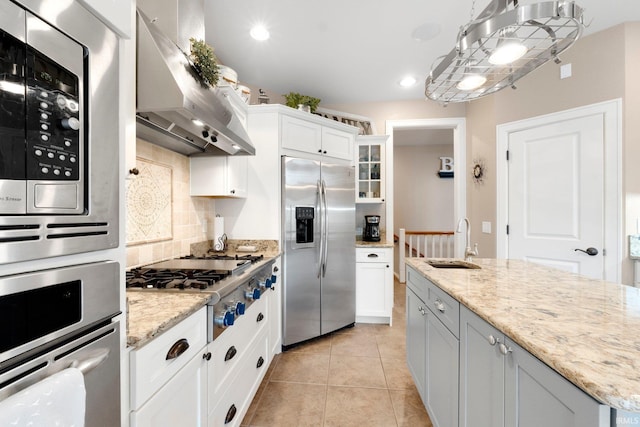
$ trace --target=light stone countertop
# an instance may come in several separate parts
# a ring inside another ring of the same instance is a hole
[[[127,290],[127,304],[128,308],[127,319],[127,345],[135,348],[139,348],[203,307],[211,299],[211,294],[184,293],[170,292],[150,292],[134,290]]]
[[[385,232],[380,232],[380,241],[376,242],[364,241],[361,235],[356,235],[356,248],[393,248],[395,243],[386,241],[386,236]]]
[[[482,269],[437,269],[418,259],[407,259],[406,264],[414,268],[424,276],[598,401],[617,409],[640,412],[640,289],[628,286],[590,279],[577,275],[518,260],[473,259]]]

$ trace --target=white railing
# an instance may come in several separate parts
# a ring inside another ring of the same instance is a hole
[[[454,231],[407,231],[402,228],[399,231],[399,245],[398,249],[399,257],[399,279],[401,283],[406,283],[406,273],[405,258],[454,258]]]

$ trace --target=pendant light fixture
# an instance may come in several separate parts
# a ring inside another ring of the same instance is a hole
[[[583,20],[583,9],[571,1],[551,1],[526,5],[518,5],[518,0],[493,0],[476,19],[472,20],[460,29],[455,48],[446,55],[437,58],[425,82],[425,95],[430,99],[444,103],[469,101],[493,93],[506,87],[514,87],[516,81],[550,60],[560,63],[558,55],[572,45],[582,33],[584,27]]]

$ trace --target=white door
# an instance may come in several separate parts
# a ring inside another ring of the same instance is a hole
[[[509,156],[508,167],[508,258],[526,260],[599,279],[603,279],[605,266],[603,256],[604,240],[604,118],[601,113],[538,126],[509,134],[508,143]]]

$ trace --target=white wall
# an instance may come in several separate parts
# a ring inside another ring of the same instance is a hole
[[[454,209],[454,195],[453,178],[441,178],[436,174],[440,169],[440,156],[453,157],[453,144],[447,144],[429,145],[424,144],[408,146],[394,146],[394,226],[396,235],[400,228],[415,231],[453,231],[455,226]],[[459,174],[464,171],[454,171]]]

